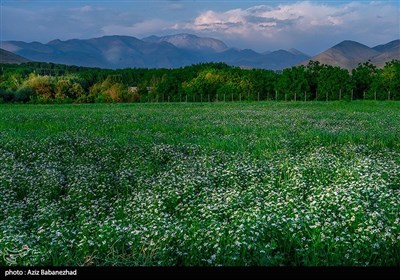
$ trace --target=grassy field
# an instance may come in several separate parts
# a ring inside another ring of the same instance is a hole
[[[336,102],[284,103],[261,102],[251,103],[174,104],[7,105],[0,106],[0,265],[195,265],[206,266],[229,265],[400,265],[400,102]]]

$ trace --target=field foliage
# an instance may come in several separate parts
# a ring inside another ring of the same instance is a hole
[[[400,264],[400,102],[310,102],[202,103],[47,105],[0,105],[0,265],[193,265],[208,266],[231,265],[318,265],[392,266]]]

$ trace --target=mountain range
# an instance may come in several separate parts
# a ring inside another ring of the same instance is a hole
[[[13,63],[17,64],[22,63],[30,61],[29,60],[23,57],[17,55],[13,53],[0,48],[0,63]]]
[[[64,41],[54,40],[45,44],[37,42],[9,41],[2,42],[2,47],[8,55],[0,55],[0,62],[4,63],[10,56],[9,52],[32,61],[50,62],[71,65],[117,69],[118,68],[175,68],[203,62],[224,62],[230,65],[246,68],[258,68],[279,70],[296,65],[306,65],[310,59],[349,69],[356,67],[359,62],[364,62],[369,60],[381,68],[387,60],[400,59],[400,39],[371,48],[355,41],[344,41],[321,53],[316,56],[311,57],[295,49],[271,51],[261,53],[248,49],[242,50],[228,47],[225,43],[217,39],[201,37],[190,34],[177,34],[162,37],[152,36],[140,39],[127,36],[106,36],[84,40],[74,39]]]
[[[400,59],[400,40],[395,40],[383,45],[380,45],[370,48],[364,45],[354,41],[346,40],[319,54],[300,64],[307,65],[310,60],[318,61],[323,64],[338,66],[350,70],[356,67],[360,63],[366,62],[368,60],[378,67],[383,67],[386,62],[395,59]]]

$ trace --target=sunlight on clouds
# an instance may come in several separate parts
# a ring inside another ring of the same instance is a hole
[[[346,39],[362,40],[366,44],[373,33],[375,40],[378,36],[387,38],[381,40],[391,40],[399,34],[399,27],[393,24],[399,17],[399,10],[394,9],[392,4],[387,2],[373,2],[369,3],[355,2],[345,3],[338,5],[315,3],[306,1],[274,6],[264,5],[255,6],[245,9],[234,9],[221,12],[208,10],[198,15],[192,22],[181,25],[176,25],[189,32],[194,32],[217,36],[222,39],[236,38],[238,41],[241,37],[254,45],[261,45],[265,39],[273,39],[272,45],[281,46],[292,44],[299,46],[299,42],[310,45],[317,38],[337,42]],[[385,30],[385,35],[380,31]],[[379,16],[385,13],[385,17]]]
[[[215,12],[210,10],[201,14],[193,21],[192,25],[187,25],[187,27],[196,30],[211,30],[215,31],[222,30],[226,30],[227,27],[234,26],[238,34],[244,34],[256,30],[261,31],[265,29],[271,31],[284,29],[289,27],[301,30],[306,30],[311,27],[329,25],[340,25],[345,23],[341,17],[347,14],[348,7],[344,6],[330,6],[318,4],[314,4],[309,2],[302,2],[286,5],[280,5],[276,7],[264,6],[256,6],[246,9],[235,9],[220,13]]]

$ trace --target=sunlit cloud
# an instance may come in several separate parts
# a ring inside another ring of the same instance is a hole
[[[318,40],[332,43],[347,39],[359,40],[367,44],[373,44],[377,40],[381,42],[394,39],[400,34],[399,19],[400,10],[390,3],[380,2],[363,3],[355,2],[339,5],[331,5],[308,2],[298,2],[296,3],[275,6],[256,6],[245,9],[236,9],[220,12],[209,10],[200,14],[191,22],[180,25],[181,29],[216,36],[229,40],[238,41],[242,38],[247,42],[256,46],[267,45],[273,47],[293,46],[305,48]]]

